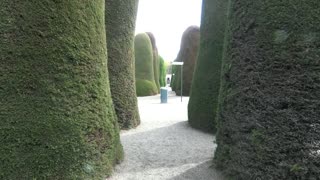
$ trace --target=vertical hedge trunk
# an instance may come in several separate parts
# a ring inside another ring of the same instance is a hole
[[[154,34],[150,32],[147,32],[148,35],[151,41],[153,52],[153,63],[154,73],[155,81],[157,88],[158,92],[160,92],[160,84],[159,80],[160,74],[160,64],[158,50],[156,44],[156,40]]]
[[[113,164],[122,157],[122,148],[119,141],[118,128],[111,99],[108,80],[104,18],[104,9],[105,5],[103,0],[87,1],[67,0],[69,1],[35,0],[24,1],[2,0],[0,14],[0,103],[0,155],[0,179],[102,179],[110,175]]]
[[[184,32],[182,37],[180,50],[178,55],[176,61],[180,62],[184,62],[183,67],[182,65],[183,73],[183,79],[182,77],[183,84],[182,91],[183,96],[189,96],[193,77],[194,69],[196,62],[198,54],[198,52],[200,44],[200,31],[199,27],[195,26],[190,26]],[[174,81],[175,89],[176,94],[179,95],[181,94],[181,66],[180,66],[176,68]]]
[[[122,129],[127,129],[135,127],[140,124],[140,119],[138,111],[136,93],[133,63],[134,63],[134,35],[136,18],[138,6],[138,0],[106,0],[106,28],[107,38],[108,60],[108,65],[110,84],[111,92],[119,124]]]
[[[222,89],[220,93],[221,101],[219,116],[219,131],[217,139],[218,147],[216,153],[216,162],[219,167],[224,169],[227,173],[241,179],[318,179],[320,175],[320,128],[319,124],[320,114],[320,60],[320,25],[320,0],[289,0],[285,1],[273,0],[261,0],[257,1],[245,0],[232,0],[230,22],[228,29],[227,51],[223,68],[223,78]]]
[[[135,68],[136,88],[136,92],[138,96],[149,96],[154,95],[158,93],[157,87],[155,83],[153,63],[153,51],[151,42],[149,36],[145,33],[141,33],[137,35],[136,35],[134,43],[135,51]]]
[[[188,107],[188,119],[191,126],[205,131],[214,132],[216,131],[216,124],[215,120],[219,96],[220,84],[221,63],[222,59],[226,21],[228,10],[228,0],[203,0],[202,21],[200,31],[201,31],[200,48],[193,78],[191,92]]]

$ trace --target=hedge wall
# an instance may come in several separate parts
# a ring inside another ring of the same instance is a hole
[[[160,64],[159,70],[160,74],[159,79],[160,85],[161,87],[165,87],[166,85],[166,65],[164,59],[160,56],[158,56]]]
[[[228,0],[203,0],[201,30],[201,36],[199,53],[194,73],[188,107],[188,120],[191,126],[202,130],[214,133],[216,132],[216,124],[215,120],[220,87],[220,81],[221,65],[224,42],[224,36],[228,10]]]
[[[103,179],[111,173],[112,167],[122,156],[122,148],[119,141],[118,126],[116,120],[111,98],[108,80],[104,18],[104,9],[105,5],[103,0],[87,1],[70,0],[66,1],[39,0],[22,1],[2,0],[0,14],[0,74],[0,109],[0,155],[0,179]]]
[[[157,87],[155,83],[153,64],[153,54],[152,45],[149,37],[146,33],[142,33],[135,36],[135,66],[136,88],[136,92],[138,96],[147,96],[154,95],[158,93],[158,91]]]
[[[153,63],[154,75],[155,81],[157,88],[158,92],[160,92],[160,84],[159,80],[160,74],[160,65],[158,51],[156,44],[156,40],[154,34],[150,32],[147,32],[147,34],[149,37],[151,41],[153,52]]]
[[[106,31],[107,35],[108,63],[109,76],[111,92],[119,124],[122,129],[129,129],[138,126],[140,123],[140,118],[137,103],[136,92],[133,63],[134,63],[134,35],[136,18],[138,6],[138,0],[133,0],[129,1],[123,0],[106,0]]]
[[[183,88],[182,86],[183,93],[182,91],[183,96],[189,96],[191,87],[194,70],[195,64],[197,59],[198,51],[200,43],[200,31],[199,27],[195,26],[191,26],[187,28],[182,37],[180,50],[176,60],[178,62],[184,62],[183,69]],[[181,95],[181,84],[180,86],[181,80],[181,66],[175,68],[175,73],[174,81],[175,91],[177,95]]]
[[[320,114],[320,60],[320,26],[315,22],[320,22],[320,0],[290,0],[286,1],[270,0],[251,1],[247,0],[231,0],[231,12],[227,43],[227,48],[223,70],[223,81],[220,96],[219,130],[217,138],[218,147],[215,156],[216,164],[228,174],[238,179],[259,179],[263,180],[278,179],[299,179],[303,180],[320,178],[320,157],[319,153],[320,147],[320,128],[319,124]]]

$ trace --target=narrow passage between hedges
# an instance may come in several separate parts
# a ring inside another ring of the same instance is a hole
[[[160,104],[160,98],[158,94],[157,96],[143,97],[138,97],[139,108],[141,119],[141,125],[135,129],[121,132],[121,140],[124,147],[125,157],[123,162],[117,166],[113,175],[109,180],[160,180],[164,179],[181,180],[189,179],[200,180],[223,180],[220,176],[212,167],[212,161],[214,150],[216,146],[214,143],[214,135],[207,134],[191,128],[188,124],[187,119],[187,106],[189,98],[184,97],[181,104],[180,97],[169,95],[168,104]]]

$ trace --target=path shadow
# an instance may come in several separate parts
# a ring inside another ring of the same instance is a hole
[[[210,160],[211,161],[207,161],[195,167],[190,169],[183,173],[170,179],[171,180],[225,180],[225,179],[222,175],[222,173],[212,167],[213,162]]]
[[[150,174],[173,173],[173,180],[187,179],[202,180],[200,179],[208,180],[212,179],[217,180],[224,180],[221,178],[219,179],[218,173],[211,167],[214,151],[216,146],[214,143],[215,137],[211,134],[196,130],[189,126],[188,121],[184,121],[175,123],[165,127],[158,128],[143,132],[134,132],[130,131],[122,135],[121,140],[123,143],[125,150],[125,161],[117,167],[119,174],[122,171],[130,174],[137,173],[147,172]],[[183,173],[178,176],[174,171]]]

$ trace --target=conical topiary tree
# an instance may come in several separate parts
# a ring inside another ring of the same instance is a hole
[[[157,58],[159,58],[160,66],[159,70],[160,74],[159,80],[160,84],[161,87],[165,87],[166,85],[166,67],[164,59],[160,56]]]
[[[182,95],[186,96],[190,96],[190,92],[193,75],[195,64],[197,59],[198,51],[200,43],[200,31],[199,27],[195,26],[191,26],[187,28],[182,37],[180,50],[176,60],[178,62],[184,62],[183,69],[183,84],[182,91],[183,89]],[[177,67],[175,68],[174,87],[175,91],[177,95],[181,95],[181,89],[180,85],[181,81],[181,67]]]
[[[138,4],[138,0],[133,0],[129,1],[125,0],[106,0],[106,31],[107,35],[108,63],[110,85],[112,96],[119,124],[122,129],[127,129],[135,127],[140,124],[140,119],[137,105],[136,90],[135,86],[134,69],[132,65],[134,62],[134,36],[135,26]]]
[[[320,175],[320,158],[319,153],[320,131],[319,125],[320,113],[320,70],[319,57],[320,37],[319,14],[320,0],[292,0],[288,1],[268,0],[253,1],[249,0],[231,0],[231,5],[227,39],[227,46],[224,60],[220,99],[217,141],[218,145],[215,155],[215,163],[228,174],[239,179],[318,179]]]
[[[224,42],[224,37],[228,7],[228,0],[203,0],[202,20],[201,27],[201,39],[199,53],[193,78],[191,92],[188,107],[188,120],[191,126],[202,130],[214,133],[216,130],[216,124],[215,120],[218,102],[220,86],[220,80],[221,64]]]
[[[0,122],[0,163],[0,179],[103,179],[111,173],[112,167],[122,157],[122,148],[120,144],[117,124],[110,94],[108,80],[104,18],[104,9],[105,5],[103,0],[85,1],[70,0],[66,1],[55,1],[47,0],[14,2],[10,0],[3,0],[0,12],[0,85]]]
[[[159,80],[160,74],[160,65],[158,51],[156,44],[156,40],[154,34],[150,32],[147,32],[147,34],[149,37],[151,41],[153,52],[153,65],[155,81],[157,88],[158,92],[160,92],[160,84]]]
[[[135,66],[136,88],[136,92],[138,96],[147,96],[154,95],[158,93],[157,87],[155,83],[153,64],[153,54],[152,45],[149,36],[145,33],[141,33],[136,35],[134,44],[135,46]]]

